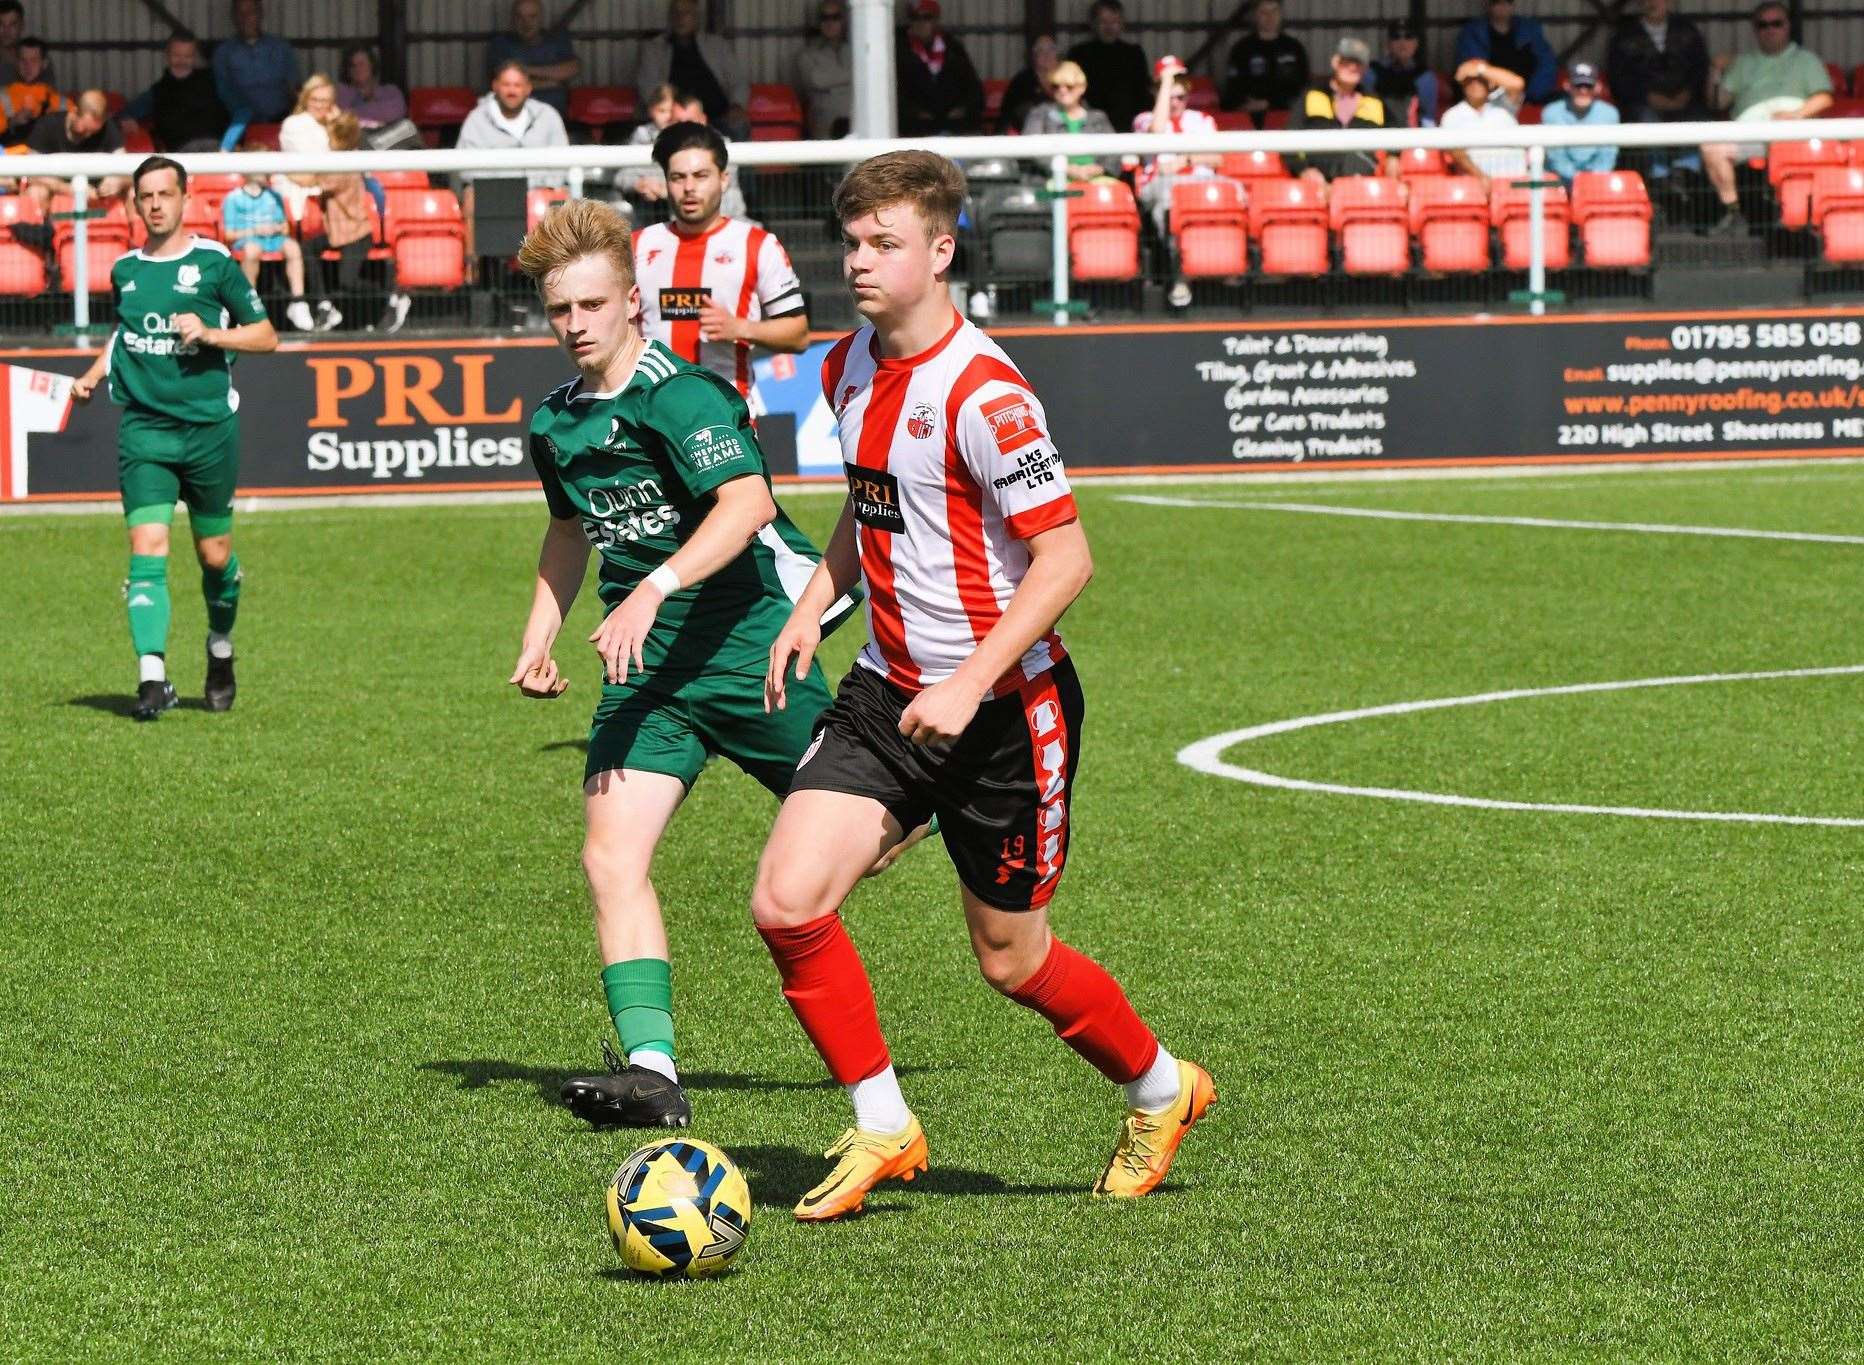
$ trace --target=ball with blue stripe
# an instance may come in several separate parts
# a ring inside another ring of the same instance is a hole
[[[741,1172],[722,1150],[701,1141],[681,1138],[655,1141],[631,1153],[605,1191],[608,1226],[617,1251],[630,1270],[653,1277],[709,1277],[724,1271],[741,1249],[748,1234],[752,1213],[748,1186]]]

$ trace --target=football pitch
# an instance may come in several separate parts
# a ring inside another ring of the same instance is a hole
[[[121,522],[101,515],[0,519],[0,899],[5,903],[0,1040],[0,1338],[17,1358],[385,1357],[654,1359],[1829,1358],[1864,1352],[1864,464],[1812,464],[1451,480],[1086,486],[1079,496],[1099,572],[1062,627],[1088,698],[1073,850],[1053,917],[1060,933],[1113,969],[1170,1049],[1210,1068],[1222,1098],[1157,1194],[1127,1206],[1087,1198],[1120,1119],[1115,1094],[1032,1014],[996,997],[975,971],[943,851],[928,843],[849,904],[906,1091],[930,1136],[931,1170],[844,1225],[797,1226],[788,1215],[848,1114],[787,1008],[745,905],[773,804],[748,778],[715,764],[671,828],[654,871],[671,929],[680,1056],[701,1136],[742,1163],[757,1209],[745,1254],[719,1282],[642,1283],[621,1271],[602,1222],[602,1186],[640,1136],[588,1131],[555,1103],[560,1080],[595,1063],[607,1022],[579,867],[581,743],[596,686],[588,589],[558,647],[573,687],[558,703],[524,702],[505,684],[529,600],[542,505],[313,507],[242,514],[241,698],[230,716],[198,709],[203,615],[189,552],[177,552],[171,663],[184,706],[151,726],[132,723]],[[792,494],[785,506],[820,540],[837,502]],[[830,641],[832,678],[857,647],[858,622]]]

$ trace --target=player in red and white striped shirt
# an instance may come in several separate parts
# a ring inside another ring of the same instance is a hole
[[[727,145],[717,132],[700,123],[674,123],[659,135],[652,154],[666,175],[672,221],[640,229],[635,235],[636,276],[642,299],[641,333],[733,383],[748,402],[752,398],[751,347],[798,354],[807,347],[808,324],[803,290],[784,248],[774,234],[748,221],[722,216],[721,205],[729,174]]]
[[[1126,1091],[1128,1111],[1115,1153],[1094,1192],[1123,1198],[1147,1194],[1164,1176],[1184,1135],[1216,1098],[1207,1072],[1166,1052],[1104,968],[1051,935],[1046,912],[1069,850],[1071,786],[1080,756],[1081,689],[1054,627],[1093,573],[1087,541],[1041,406],[1005,353],[953,310],[946,282],[965,179],[943,156],[915,151],[889,153],[856,166],[836,192],[848,279],[867,325],[832,349],[824,368],[824,390],[838,417],[850,495],[825,555],[770,654],[769,701],[781,707],[790,677],[804,677],[820,640],[819,611],[860,579],[867,589],[869,640],[799,765],[760,865],[752,910],[800,1023],[854,1103],[855,1123],[829,1151],[837,1164],[795,1209],[802,1220],[829,1220],[857,1210],[874,1184],[926,1169],[926,1135],[900,1093],[863,965],[839,917],[839,906],[865,870],[931,814],[938,816],[981,970],[995,988],[1044,1016],[1073,1048]]]

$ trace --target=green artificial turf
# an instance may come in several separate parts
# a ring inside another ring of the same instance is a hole
[[[1086,1198],[1119,1121],[1115,1095],[1034,1016],[992,995],[971,962],[944,853],[928,844],[849,905],[909,1098],[930,1132],[932,1171],[843,1226],[799,1227],[787,1215],[848,1115],[782,1000],[745,902],[773,804],[735,770],[713,768],[672,827],[655,871],[673,939],[679,1044],[701,1136],[735,1154],[751,1181],[757,1216],[739,1267],[719,1283],[662,1285],[626,1278],[602,1228],[601,1188],[634,1139],[584,1130],[553,1101],[561,1077],[593,1064],[606,1024],[579,868],[581,742],[594,692],[592,594],[564,634],[572,691],[555,705],[522,701],[505,683],[529,599],[541,507],[366,507],[242,513],[241,699],[225,717],[188,706],[144,727],[125,718],[134,675],[118,588],[126,562],[119,523],[103,515],[0,519],[0,893],[6,937],[0,956],[0,1338],[9,1357],[658,1359],[1817,1358],[1864,1351],[1864,829],[1700,823],[1461,809],[1250,787],[1179,766],[1178,749],[1217,732],[1320,712],[1573,682],[1864,664],[1864,545],[1680,537],[1141,505],[1131,495],[1864,534],[1864,466],[1830,465],[1508,480],[1088,488],[1080,496],[1099,575],[1063,628],[1089,698],[1072,858],[1053,916],[1062,934],[1109,965],[1173,1051],[1209,1066],[1222,1097],[1158,1195],[1119,1207]],[[1522,800],[1864,817],[1864,675],[1529,699],[1301,730],[1238,747],[1229,760],[1291,777]],[[186,551],[177,558],[173,667],[184,698],[198,696],[202,611]],[[797,495],[790,510],[820,537],[836,503]],[[830,642],[837,671],[857,646],[858,624]]]

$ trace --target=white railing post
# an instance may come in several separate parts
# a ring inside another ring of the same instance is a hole
[[[1058,327],[1069,323],[1069,248],[1067,226],[1068,157],[1058,154],[1051,159],[1052,279],[1053,321]]]
[[[578,200],[584,197],[584,170],[580,165],[569,168],[567,179],[569,197],[573,200]]]
[[[1529,207],[1530,241],[1528,287],[1530,295],[1529,310],[1532,315],[1544,315],[1546,277],[1543,232],[1545,218],[1543,181],[1546,175],[1544,146],[1536,145],[1529,148],[1528,161],[1528,177],[1531,182]]]
[[[893,8],[888,0],[852,0],[847,6],[850,22],[851,63],[853,75],[851,130],[855,137],[881,139],[893,137],[897,126]]]
[[[77,335],[83,336],[90,325],[89,294],[88,227],[89,176],[79,173],[72,181],[73,189],[72,208],[75,215],[73,222],[75,255],[73,277],[73,323]]]

